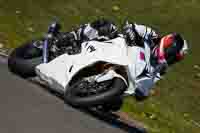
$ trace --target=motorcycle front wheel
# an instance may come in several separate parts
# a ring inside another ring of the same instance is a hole
[[[113,98],[120,97],[126,89],[127,87],[124,81],[120,78],[114,78],[111,80],[109,80],[98,83],[94,82],[95,83],[90,83],[86,81],[82,80],[80,80],[66,89],[64,97],[65,103],[69,104],[76,107],[86,107],[84,108],[92,107],[100,105],[103,105],[110,102],[111,101],[113,101]]]
[[[40,49],[33,45],[36,41],[42,41],[42,39],[39,40],[31,41],[30,41],[26,43],[25,44],[20,46],[12,51],[8,58],[8,67],[10,71],[24,78],[27,78],[36,76],[35,69],[36,66],[42,63],[42,49]]]

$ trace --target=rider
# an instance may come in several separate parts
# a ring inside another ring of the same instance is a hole
[[[144,99],[145,98],[149,95],[151,89],[155,83],[155,82],[159,80],[161,75],[165,73],[168,66],[181,60],[182,60],[188,49],[187,42],[183,39],[181,35],[177,33],[171,33],[167,35],[163,36],[161,36],[149,27],[142,25],[135,24],[127,22],[126,23],[123,27],[123,33],[129,46],[139,46],[144,47],[144,42],[146,42],[150,48],[152,52],[151,57],[151,65],[153,69],[154,70],[147,70],[141,75],[136,79],[136,84],[135,97],[140,100]]]
[[[156,73],[156,78],[152,75],[152,71],[148,70],[136,79],[136,86],[135,95],[137,99],[142,99],[148,96],[151,89],[157,80],[159,80],[161,75],[165,72],[168,66],[179,61],[183,59],[183,58],[186,53],[187,48],[187,44],[180,34],[175,33],[171,33],[168,35],[162,37],[151,28],[144,25],[140,25],[135,23],[131,23],[125,22],[127,23],[123,26],[122,33],[125,37],[128,45],[131,46],[139,46],[144,47],[144,41],[147,42],[152,52],[152,56],[151,63],[152,67]],[[60,40],[68,42],[67,45],[70,45],[75,43],[80,45],[82,42],[90,40],[96,40],[103,41],[115,38],[119,35],[118,29],[114,23],[108,20],[104,19],[98,19],[91,23],[86,24],[82,25],[77,29],[73,31],[65,33]],[[64,45],[64,48],[66,43],[57,43]]]

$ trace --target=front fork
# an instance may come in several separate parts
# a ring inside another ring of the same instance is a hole
[[[49,42],[52,38],[52,37],[58,33],[59,33],[60,27],[61,29],[60,23],[59,25],[56,21],[54,22],[49,26],[47,35],[46,36],[43,46],[43,63],[47,63],[49,60]],[[52,43],[51,41],[50,43]]]
[[[49,54],[48,45],[48,39],[45,39],[43,47],[43,63],[47,63],[49,58]]]

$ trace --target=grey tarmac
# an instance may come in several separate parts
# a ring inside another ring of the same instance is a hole
[[[9,72],[7,68],[6,59],[0,56],[0,115],[0,133],[115,133],[136,132],[133,130],[124,130],[106,122],[98,119],[95,117],[89,114],[73,108],[69,106],[64,104],[63,100],[49,92],[45,89],[39,86],[21,78]]]

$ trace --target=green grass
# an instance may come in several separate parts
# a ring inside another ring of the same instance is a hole
[[[136,119],[144,123],[148,129],[150,133],[200,133],[200,128],[198,122],[200,126],[200,78],[196,77],[196,73],[200,73],[200,69],[194,67],[194,65],[200,65],[199,56],[200,56],[199,51],[200,47],[199,43],[200,27],[199,29],[200,19],[200,0],[194,0],[144,0],[56,0],[15,0],[0,0],[0,43],[4,43],[4,47],[12,48],[16,47],[25,41],[43,35],[47,28],[47,26],[55,16],[60,19],[60,20],[63,25],[63,30],[66,31],[70,30],[81,23],[91,21],[99,17],[105,17],[115,21],[119,26],[126,19],[139,23],[148,25],[153,27],[163,34],[174,31],[179,32],[187,39],[190,45],[190,49],[189,54],[184,61],[175,65],[165,77],[156,87],[156,94],[143,102],[137,102],[132,98],[130,97],[126,99],[122,109],[127,112]],[[112,10],[114,5],[116,10]]]

